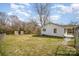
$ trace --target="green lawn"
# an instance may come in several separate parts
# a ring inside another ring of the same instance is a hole
[[[50,55],[48,56],[55,55],[75,55],[76,52],[74,48],[69,46],[62,45],[61,43],[64,41],[63,38],[48,37],[42,36],[36,36],[29,34],[31,35],[7,35],[3,38],[5,39],[0,40],[0,55],[7,56],[43,56]]]

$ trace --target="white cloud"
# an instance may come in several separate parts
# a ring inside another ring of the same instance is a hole
[[[32,11],[30,10],[26,11],[31,14],[32,14]]]
[[[62,8],[62,11],[65,13],[69,13],[73,12],[73,9],[70,7],[64,7],[66,8]]]
[[[58,7],[65,8],[65,6],[60,4],[56,4],[50,8],[57,8]]]
[[[12,12],[8,12],[8,15],[12,15],[13,13]]]
[[[10,3],[11,11],[7,13],[9,14],[7,15],[16,15],[21,19],[19,20],[23,20],[29,17],[30,17],[31,13],[32,13],[30,9],[29,11],[27,8],[27,11],[25,7],[28,7],[25,5],[31,6],[28,4],[18,4],[12,3],[11,5]]]
[[[29,3],[20,3],[22,4],[18,3],[20,4],[13,4],[13,5],[18,7],[19,8],[23,8],[31,6],[31,4]]]
[[[73,7],[79,7],[79,4],[78,3],[74,3],[70,5]]]
[[[25,8],[25,6],[24,5],[20,5],[17,7],[21,8]]]
[[[61,16],[59,15],[52,15],[51,17],[50,15],[50,20],[59,20]]]
[[[31,16],[30,15],[29,13],[21,11],[21,10],[18,9],[14,12],[12,11],[7,14],[10,15],[16,15],[14,14],[19,15],[23,15],[27,17]]]
[[[15,4],[13,3],[9,6],[13,9],[17,9],[19,7]]]
[[[65,6],[61,4],[56,4],[50,8],[60,8],[61,12],[60,10],[60,13],[70,13],[74,10],[69,6]]]
[[[21,10],[19,13],[24,15],[28,17],[31,15],[25,12],[21,12]]]
[[[13,3],[10,5],[12,9],[14,9],[25,8],[25,7],[26,6],[22,5],[18,4],[20,5]]]
[[[79,10],[79,4],[77,3],[73,3],[72,5],[71,3],[71,7],[75,10]]]

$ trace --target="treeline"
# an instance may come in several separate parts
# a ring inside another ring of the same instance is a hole
[[[38,35],[40,32],[40,26],[33,20],[28,19],[31,21],[27,22],[24,22],[18,19],[20,18],[15,15],[7,15],[6,13],[2,12],[0,12],[0,33],[13,34],[14,34],[14,31],[24,31],[25,34],[35,33],[33,34],[37,33]]]
[[[32,19],[30,16],[29,19],[30,21],[28,22],[24,22],[20,21],[18,17],[15,15],[10,15],[10,16],[3,12],[0,12],[0,33],[6,32],[4,33],[11,34],[15,32],[13,31],[24,31],[24,33],[40,33],[40,28],[41,28],[46,24],[49,22],[49,18],[51,11],[50,13],[51,9],[50,6],[52,5],[48,3],[38,3],[40,4],[34,3],[36,4],[32,4],[33,10],[34,8],[34,13],[39,16],[36,18],[37,21],[35,23],[34,19]],[[38,24],[39,21],[40,27]],[[31,18],[32,20],[30,20]],[[32,16],[32,15],[31,14],[31,16]],[[37,18],[38,18],[39,19],[37,19]]]

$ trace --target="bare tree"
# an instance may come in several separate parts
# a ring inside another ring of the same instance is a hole
[[[40,27],[37,23],[36,21],[35,23],[35,21],[31,19],[29,22],[24,22],[23,24],[23,28],[26,34],[32,34],[30,33],[35,34],[39,34],[40,32]]]
[[[3,24],[4,25],[6,21],[7,16],[6,13],[2,12],[0,12],[0,24]]]
[[[21,25],[22,25],[20,20],[19,19],[16,15],[11,15],[10,17],[11,21],[11,25],[14,29],[15,30],[20,30]]]
[[[43,27],[46,23],[48,20],[48,19],[50,12],[50,7],[49,9],[50,4],[44,3],[35,3],[37,4],[33,4],[35,11],[37,14],[38,15],[41,27]]]
[[[0,12],[0,32],[4,32],[5,30],[6,24],[8,20],[7,14],[4,12]]]

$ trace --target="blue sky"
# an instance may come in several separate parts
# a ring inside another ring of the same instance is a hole
[[[9,12],[10,10],[10,4],[6,4],[0,3],[0,11],[3,12]]]
[[[75,21],[79,22],[79,4],[76,4],[72,3],[74,4],[70,3],[62,3],[64,4],[60,3],[52,3],[50,7],[51,11],[50,9],[51,14],[49,18],[51,19],[51,22],[62,24],[67,24],[71,22],[71,21],[75,22]],[[31,17],[38,19],[38,17],[34,12],[33,6],[32,5],[28,3],[27,4],[25,3],[20,4],[22,3],[0,3],[0,12],[5,12],[9,15],[16,15],[21,19],[19,20],[26,21],[30,21],[28,20],[30,16]]]

